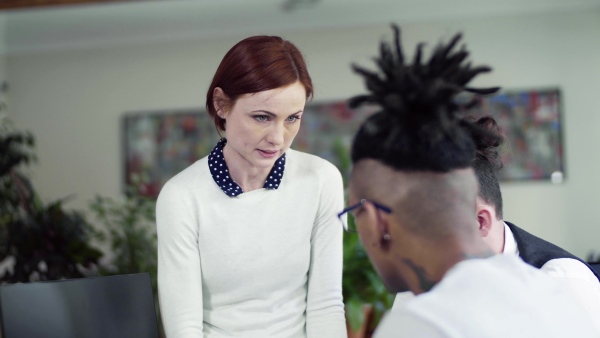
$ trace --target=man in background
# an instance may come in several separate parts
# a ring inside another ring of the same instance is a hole
[[[600,318],[600,283],[597,274],[587,263],[565,250],[555,245],[533,235],[511,223],[503,220],[503,201],[497,174],[502,167],[499,150],[504,141],[503,137],[489,137],[478,135],[473,135],[477,152],[473,164],[479,187],[476,212],[479,231],[484,240],[495,253],[518,256],[527,263],[537,268],[558,280],[573,293],[592,318]],[[474,122],[482,128],[496,135],[501,135],[501,131],[496,121],[491,116],[482,116]],[[396,309],[413,296],[412,292],[398,293],[392,308]],[[600,331],[600,320],[593,321]],[[472,117],[466,117],[467,121],[475,121]]]
[[[600,279],[586,262],[565,250],[555,245],[535,236],[511,223],[503,220],[503,200],[496,172],[503,167],[499,154],[499,149],[503,142],[503,138],[494,139],[474,136],[477,152],[473,165],[479,186],[479,192],[477,198],[477,216],[480,233],[484,240],[492,249],[496,253],[518,256],[527,263],[537,268],[558,280],[568,288],[578,299],[595,321],[600,330]],[[499,135],[501,131],[493,117],[485,116],[477,119],[476,124],[489,131]]]

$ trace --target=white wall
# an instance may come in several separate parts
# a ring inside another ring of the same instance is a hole
[[[119,122],[122,112],[178,108],[201,107],[207,86],[220,59],[231,45],[244,36],[212,41],[184,41],[93,50],[82,50],[10,56],[7,62],[11,85],[11,115],[19,127],[32,130],[38,139],[39,166],[35,169],[33,181],[44,199],[49,200],[76,193],[78,198],[70,205],[82,209],[95,194],[117,196],[121,188],[121,171]],[[429,46],[459,30],[463,31],[475,62],[493,65],[495,72],[476,81],[480,85],[501,85],[507,88],[523,88],[557,86],[562,89],[564,100],[564,127],[567,180],[559,186],[544,182],[506,184],[502,186],[507,219],[581,256],[593,249],[600,250],[600,223],[595,216],[600,202],[595,196],[600,187],[600,153],[595,145],[600,145],[600,99],[600,12],[546,14],[527,17],[503,17],[430,23],[412,23],[402,25],[405,45],[410,52],[419,40],[429,41]],[[315,101],[346,98],[364,90],[360,79],[350,71],[349,64],[355,62],[369,66],[381,38],[391,38],[391,31],[386,25],[339,30],[289,33],[283,35],[297,44],[307,57],[316,89]]]

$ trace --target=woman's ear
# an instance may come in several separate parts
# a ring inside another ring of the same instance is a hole
[[[222,89],[219,87],[215,87],[213,91],[213,106],[218,115],[223,119],[225,119],[228,113],[229,99]]]

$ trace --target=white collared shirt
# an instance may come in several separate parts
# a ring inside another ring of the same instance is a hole
[[[595,324],[600,332],[600,300],[600,284],[595,276],[588,267],[576,260],[568,258],[560,258],[551,260],[545,263],[540,269],[552,277],[562,282],[574,295],[593,318]],[[516,241],[512,232],[506,223],[504,223],[505,233],[503,255],[519,256],[519,251]],[[393,305],[393,311],[399,308],[406,302],[414,296],[409,290],[408,292],[398,293]]]
[[[597,278],[588,267],[579,261],[569,258],[560,258],[549,260],[539,269],[563,283],[576,297],[592,317],[596,326],[600,329],[600,284]],[[517,243],[509,226],[504,222],[505,236],[503,254],[519,256]]]
[[[441,281],[431,290],[413,298],[398,308],[388,313],[382,320],[374,334],[374,338],[418,337],[437,338],[447,338],[454,337],[519,338],[542,337],[547,338],[582,337],[599,338],[600,334],[596,329],[591,318],[587,318],[586,310],[560,282],[528,264],[518,257],[511,255],[496,255],[483,259],[468,259],[458,263],[448,270]]]

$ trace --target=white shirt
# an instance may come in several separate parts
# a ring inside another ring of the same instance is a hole
[[[579,261],[571,258],[561,258],[549,260],[539,269],[558,280],[569,289],[584,307],[595,323],[600,332],[600,282],[588,267]],[[505,236],[503,254],[507,255],[518,256],[519,254],[517,243],[509,226],[504,222]]]
[[[568,288],[579,301],[594,320],[595,324],[600,331],[600,284],[598,280],[588,267],[576,260],[568,258],[552,259],[545,263],[540,270],[555,278]],[[504,222],[504,246],[503,255],[519,256],[519,252],[517,244],[513,234],[508,225]],[[402,304],[414,296],[411,292],[403,292],[396,295],[392,309],[394,311],[402,306]]]
[[[413,337],[497,338],[530,338],[534,337],[553,338],[576,337],[581,338],[600,337],[600,331],[596,330],[585,311],[568,290],[557,281],[512,255],[497,255],[486,259],[470,259],[459,263],[449,270],[441,281],[430,291],[412,298],[401,307],[387,314],[380,324],[374,336],[376,338]]]
[[[210,173],[207,158],[201,159],[170,180],[161,191],[157,204],[158,254],[158,280],[160,305],[165,330],[168,338],[199,337],[334,337],[347,337],[341,289],[342,267],[342,227],[335,213],[343,208],[343,185],[341,175],[335,166],[320,158],[289,149],[287,153],[285,173],[277,190],[260,189],[244,193],[236,197],[227,196],[215,183]]]

